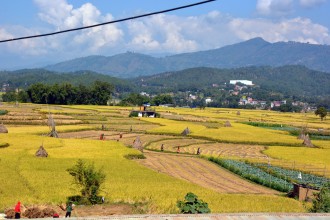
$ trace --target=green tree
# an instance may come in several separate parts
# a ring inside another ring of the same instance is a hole
[[[330,183],[327,183],[326,185],[322,187],[319,193],[318,193],[313,201],[313,206],[311,210],[311,212],[318,213],[329,213],[330,211]]]
[[[320,118],[323,122],[324,117],[325,119],[327,115],[327,111],[326,108],[322,107],[318,107],[316,111],[315,110],[315,115],[319,115]]]
[[[99,81],[95,81],[91,89],[92,97],[92,99],[91,104],[100,105],[106,105],[109,100],[110,100],[112,91],[113,91],[113,87],[110,83],[106,82]]]
[[[95,164],[88,164],[83,160],[79,159],[75,165],[67,170],[68,171],[70,175],[74,177],[74,182],[81,190],[81,194],[83,201],[88,201],[92,204],[96,204],[96,203],[100,202],[100,197],[97,195],[99,194],[101,185],[103,184],[106,178],[106,176],[103,171],[102,169],[98,170],[97,171],[94,165]]]
[[[166,94],[161,94],[156,96],[152,99],[151,103],[158,106],[162,104],[173,104],[173,100],[171,96]]]
[[[119,105],[125,106],[134,105],[142,106],[144,104],[149,102],[150,101],[149,97],[141,95],[142,94],[131,93],[127,96],[129,97],[124,98]]]
[[[17,93],[14,91],[9,91],[5,93],[2,95],[2,100],[5,102],[13,102],[17,101]]]
[[[208,209],[208,204],[202,200],[198,199],[198,196],[190,192],[186,194],[185,199],[184,201],[179,201],[177,202],[177,206],[180,210],[181,213],[186,214],[206,213],[210,213],[211,212],[209,208]]]

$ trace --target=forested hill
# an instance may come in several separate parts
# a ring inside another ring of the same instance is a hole
[[[174,72],[170,72],[149,76],[141,77],[134,79],[134,83],[145,90],[150,92],[161,91],[173,92],[180,91],[189,91],[204,90],[218,85],[220,89],[226,82],[228,84],[230,80],[251,80],[255,84],[261,88],[268,91],[278,92],[284,94],[299,96],[321,96],[330,95],[330,74],[309,69],[303,66],[293,66],[273,67],[265,66],[263,67],[250,67],[231,69],[201,68],[195,68]]]
[[[47,69],[52,71],[65,72],[84,70],[89,70],[121,78],[130,78],[145,75],[152,75],[167,71],[175,71],[197,67],[230,68],[244,67],[249,66],[272,66],[274,67],[286,65],[304,65],[309,68],[330,73],[330,45],[317,45],[305,43],[289,42],[284,42],[270,43],[265,41],[261,38],[254,38],[254,39],[212,50],[189,53],[180,54],[159,58],[154,57],[142,54],[129,52],[108,57],[104,56],[93,56],[85,57],[63,62],[45,67]]]
[[[119,92],[132,91],[130,90],[135,86],[128,81],[120,79],[106,75],[93,72],[89,71],[79,71],[71,73],[59,73],[42,69],[22,69],[24,70],[10,71],[0,71],[0,85],[9,84],[12,89],[19,88],[24,89],[35,83],[53,84],[58,83],[58,84],[69,83],[73,85],[83,85],[87,86],[98,80],[101,81],[107,82],[115,86],[115,90]]]

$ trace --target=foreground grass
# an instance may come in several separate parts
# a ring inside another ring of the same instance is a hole
[[[124,147],[121,143],[117,142],[89,140],[58,139],[18,133],[0,134],[0,140],[10,144],[8,148],[0,148],[0,210],[13,206],[19,199],[24,204],[56,204],[65,201],[67,196],[78,194],[78,189],[72,184],[72,178],[65,170],[75,164],[78,158],[93,162],[98,167],[103,167],[107,177],[102,194],[112,202],[124,201],[129,202],[148,201],[149,212],[156,213],[177,213],[176,203],[178,199],[182,200],[187,192],[193,192],[203,200],[208,202],[212,212],[304,212],[305,210],[301,203],[295,200],[279,196],[235,194],[220,194],[188,182],[179,180],[146,168],[131,160],[125,159],[123,155],[138,153],[136,150]],[[49,158],[36,158],[34,154],[42,143],[49,154]]]

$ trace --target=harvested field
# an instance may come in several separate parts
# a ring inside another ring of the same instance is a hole
[[[184,155],[167,154],[154,152],[145,152],[146,160],[138,160],[138,162],[146,166],[159,172],[165,173],[174,177],[188,181],[206,188],[212,189],[221,193],[233,193],[264,194],[278,194],[279,192],[246,181],[222,168],[203,159]]]
[[[147,148],[152,149],[159,150],[161,145],[164,144],[164,150],[167,151],[176,152],[178,146],[180,146],[180,152],[185,153],[196,154],[198,148],[200,148],[201,155],[214,156],[218,156],[230,158],[266,158],[266,154],[265,156],[261,151],[265,150],[265,146],[257,145],[232,144],[222,143],[216,143],[200,139],[175,139],[171,140],[166,140],[158,142],[154,142]]]
[[[117,140],[121,142],[125,145],[130,147],[138,135],[144,147],[145,146],[151,143],[151,142],[158,141],[166,139],[166,141],[171,141],[168,139],[174,138],[178,140],[176,137],[164,135],[155,135],[139,133],[131,133],[116,131],[112,131],[92,130],[88,130],[86,131],[82,131],[72,132],[62,133],[60,134],[60,138],[69,138],[86,139],[90,139],[99,140],[101,134],[104,134],[105,141],[110,140]],[[122,134],[122,138],[120,138],[120,134]]]
[[[176,152],[177,146],[183,147],[182,148],[183,152],[194,154],[197,151],[188,151],[191,145],[198,145],[209,143],[214,143],[214,142],[201,139],[186,138],[182,137],[172,136],[172,138],[159,141],[155,141],[150,144],[147,148],[149,149],[156,150],[160,150],[161,145],[163,144],[164,150],[167,151]]]

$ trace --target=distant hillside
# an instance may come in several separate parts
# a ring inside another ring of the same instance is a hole
[[[159,91],[167,92],[186,91],[193,91],[212,88],[213,84],[217,84],[220,87],[231,80],[252,80],[254,84],[265,90],[269,91],[278,92],[287,95],[304,97],[302,96],[321,96],[330,95],[330,74],[309,69],[303,66],[264,67],[248,67],[233,69],[200,68],[187,69],[182,71],[162,73],[157,75],[140,77],[134,79],[134,84],[146,91],[154,92]]]
[[[200,67],[229,68],[233,68],[251,66],[272,66],[274,67],[286,65],[304,65],[309,68],[330,73],[330,46],[326,45],[315,45],[306,43],[286,42],[270,43],[265,41],[261,38],[256,38],[236,44],[212,50],[191,53],[187,53],[158,58],[141,54],[129,52],[113,56],[92,56],[80,58],[44,67],[50,71],[66,72],[84,70],[88,70],[122,78],[130,78],[145,75],[152,75],[167,71],[176,71],[189,68]]]
[[[26,88],[30,85],[38,82],[48,84],[53,84],[57,83],[60,84],[65,83],[69,83],[75,85],[89,85],[98,80],[108,82],[115,86],[115,90],[121,92],[126,91],[130,91],[134,86],[130,82],[120,79],[102,74],[97,73],[89,71],[80,71],[69,73],[59,73],[42,69],[22,69],[24,70],[10,71],[0,71],[0,84],[1,86],[5,83],[10,85],[11,88]]]

